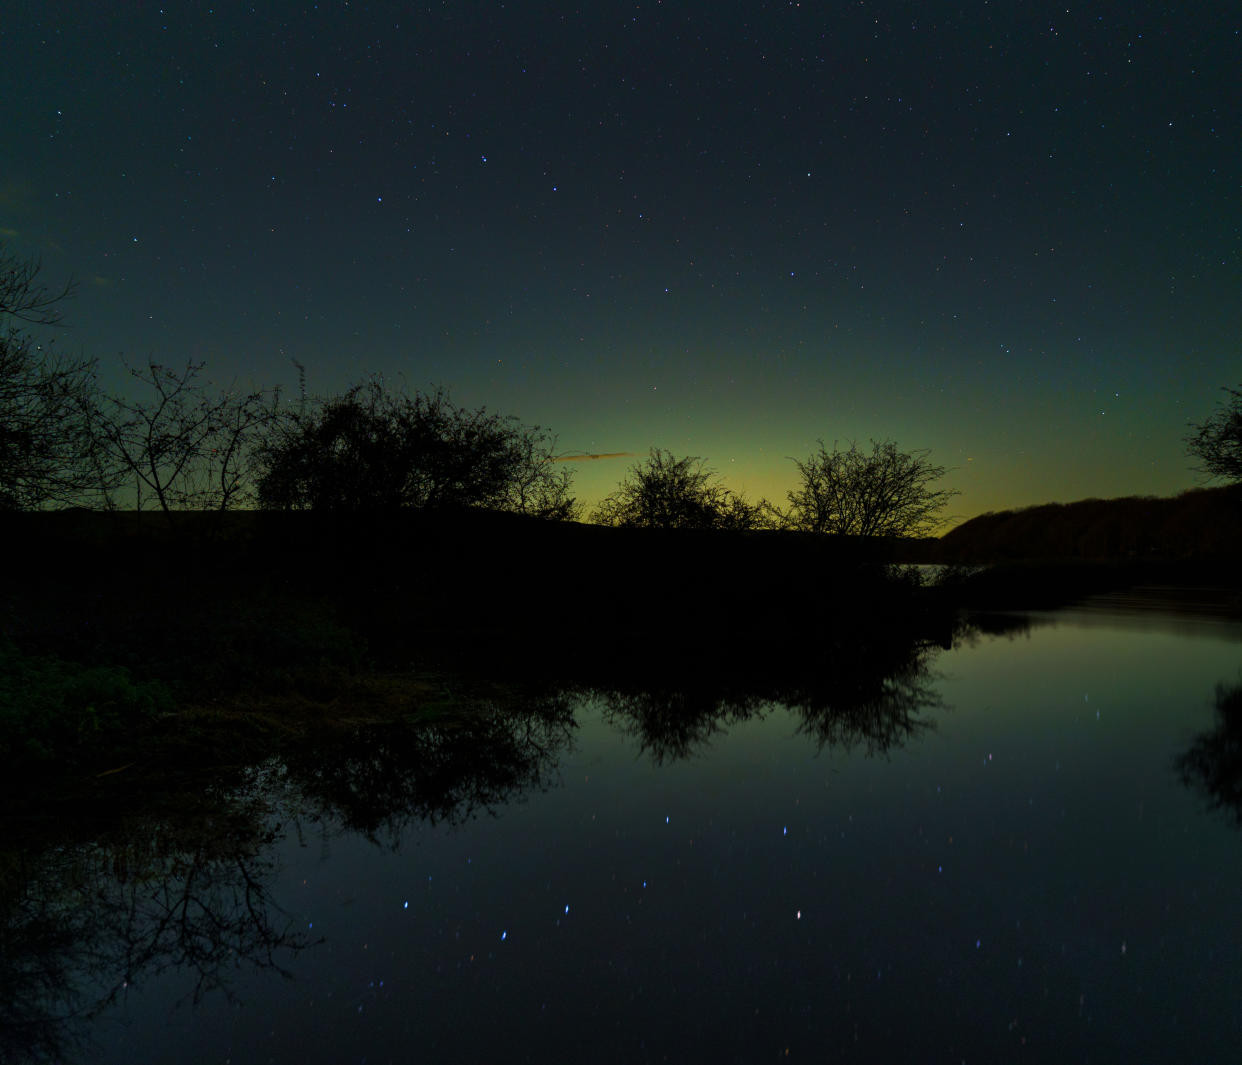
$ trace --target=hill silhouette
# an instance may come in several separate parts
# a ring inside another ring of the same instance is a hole
[[[1070,503],[1047,503],[1014,510],[986,513],[966,521],[941,537],[935,551],[936,560],[945,563],[988,563],[1027,560],[1060,560],[1237,563],[1242,542],[1242,486],[1192,489],[1173,497],[1125,497],[1109,499],[1088,499]]]

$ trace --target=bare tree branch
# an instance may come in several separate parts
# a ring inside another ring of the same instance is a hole
[[[98,395],[95,360],[62,357],[51,344],[38,344],[23,328],[27,324],[53,325],[61,320],[57,304],[70,294],[72,286],[53,293],[37,282],[38,260],[22,261],[4,254],[0,245],[0,509],[30,509],[52,505],[71,505],[89,502],[99,491],[106,495],[115,478],[98,446],[94,430],[98,415]]]
[[[137,509],[143,509],[146,498],[152,497],[165,513],[175,510],[230,510],[251,501],[253,493],[251,476],[256,445],[279,410],[279,390],[211,394],[199,380],[204,364],[190,361],[179,371],[152,361],[142,368],[130,368],[131,375],[147,391],[147,398],[108,397],[108,413],[100,419],[99,433],[114,463],[134,478]]]
[[[58,291],[49,289],[37,279],[43,266],[38,258],[21,259],[5,252],[3,243],[0,243],[0,322],[8,319],[34,325],[57,325],[63,319],[58,305],[73,294],[75,286],[71,280]]]

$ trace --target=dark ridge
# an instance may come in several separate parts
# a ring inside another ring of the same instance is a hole
[[[964,522],[940,538],[936,553],[937,562],[979,564],[1023,560],[1071,560],[1123,562],[1193,562],[1238,564],[1242,542],[1242,486],[1193,489],[1172,497],[1127,497],[1111,499],[1089,499],[1066,504],[1048,503],[1016,510],[987,513]]]

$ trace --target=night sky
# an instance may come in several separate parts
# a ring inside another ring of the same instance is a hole
[[[205,360],[216,381],[297,386],[291,359],[306,365],[311,392],[336,391],[374,371],[418,389],[442,383],[462,405],[484,405],[554,429],[565,452],[645,454],[652,445],[705,457],[735,488],[780,499],[815,442],[890,438],[950,468],[954,517],[1050,500],[1174,492],[1197,483],[1182,438],[1242,377],[1242,6],[1215,0],[1178,4],[669,2],[497,3],[58,3],[15,0],[0,15],[0,236],[10,253],[42,256],[45,281],[79,280],[59,345],[100,360],[108,387],[123,384],[122,362]],[[634,458],[578,462],[578,492],[590,503],[611,489]]]

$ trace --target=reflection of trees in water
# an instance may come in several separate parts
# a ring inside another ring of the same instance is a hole
[[[413,820],[455,824],[552,783],[559,757],[573,742],[577,693],[589,691],[602,697],[606,713],[660,761],[688,757],[718,731],[782,703],[802,715],[802,729],[822,746],[865,746],[869,752],[886,751],[932,725],[923,714],[937,705],[928,664],[936,651],[921,642],[896,639],[885,642],[840,642],[763,649],[747,672],[724,667],[739,660],[732,652],[713,662],[698,661],[685,684],[685,659],[673,654],[664,668],[589,666],[564,687],[565,677],[493,689],[484,697],[424,704],[404,725],[360,730],[347,740],[250,771],[233,791],[210,793],[176,814],[133,820],[86,844],[44,845],[40,852],[0,852],[0,1060],[53,1060],[86,1056],[91,1019],[134,987],[164,974],[185,982],[185,998],[196,1002],[209,993],[231,994],[230,982],[240,969],[281,972],[310,941],[296,932],[270,892],[276,869],[273,844],[308,818],[394,846]]]
[[[308,817],[364,834],[374,842],[382,832],[395,843],[405,825],[416,818],[454,823],[514,799],[528,788],[545,786],[574,730],[572,708],[568,696],[528,696],[510,692],[485,704],[453,701],[400,727],[362,731],[344,743],[251,770],[231,793],[217,792],[172,816],[130,821],[91,843],[45,846],[41,853],[0,852],[0,1061],[88,1059],[90,1020],[134,987],[169,973],[188,983],[185,998],[195,1003],[209,993],[232,995],[231,980],[245,967],[285,974],[287,961],[311,943],[294,928],[270,892],[277,869],[272,845]]]
[[[8,854],[0,890],[0,1060],[60,1060],[86,1052],[88,1021],[134,987],[173,969],[189,978],[186,997],[196,1002],[208,992],[229,991],[230,981],[244,967],[283,972],[281,961],[309,945],[270,897],[269,884],[275,870],[260,810],[242,805],[208,815],[130,821],[106,840],[52,847],[36,855]]]
[[[80,1034],[68,1030],[67,1023],[82,1009],[74,983],[82,967],[79,955],[90,934],[92,918],[90,908],[47,896],[58,883],[55,877],[40,878],[28,885],[22,883],[30,873],[21,855],[4,854],[6,866],[0,879],[0,1044],[0,1061],[61,1060]],[[15,885],[20,885],[17,898],[11,893]]]
[[[1216,688],[1215,703],[1217,722],[1213,730],[1200,735],[1189,749],[1177,759],[1177,767],[1184,783],[1205,795],[1213,809],[1226,811],[1242,828],[1242,683],[1229,686],[1220,683]]]
[[[762,701],[756,697],[740,695],[724,695],[717,689],[685,686],[680,688],[659,687],[635,690],[607,689],[590,689],[589,694],[602,703],[605,720],[625,734],[637,738],[643,751],[650,754],[657,764],[684,759],[707,745],[711,738],[735,723],[746,720],[762,709]]]
[[[897,638],[785,648],[776,658],[765,656],[747,670],[721,663],[715,670],[634,672],[587,689],[603,704],[606,720],[635,738],[657,763],[685,758],[703,748],[715,734],[780,704],[801,716],[800,730],[820,746],[847,749],[862,747],[869,754],[882,753],[935,726],[924,714],[942,706],[929,665],[939,650],[923,641]]]
[[[968,618],[959,623],[954,634],[955,643],[973,646],[986,637],[1005,637],[1012,641],[1020,637],[1029,638],[1035,629],[1052,623],[1051,619],[1032,617],[1029,613],[981,612],[971,613]]]
[[[924,645],[885,647],[882,653],[842,653],[813,684],[783,691],[779,699],[802,716],[800,731],[814,738],[819,748],[862,749],[869,755],[884,753],[935,727],[924,713],[944,707],[929,665],[940,649]]]
[[[404,726],[365,729],[328,751],[316,750],[287,760],[288,773],[315,811],[334,818],[344,827],[378,843],[381,833],[395,846],[404,827],[413,821],[460,823],[482,810],[500,806],[528,790],[546,787],[561,752],[569,746],[575,725],[572,706],[567,695],[519,695],[510,693],[500,700],[464,703],[413,720]]]

